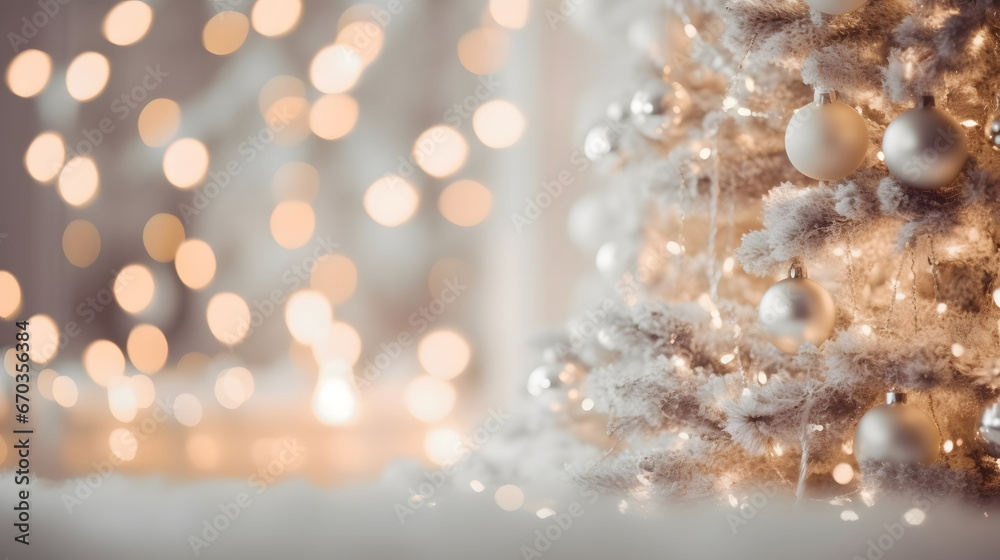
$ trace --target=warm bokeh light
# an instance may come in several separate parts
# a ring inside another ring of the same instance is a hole
[[[410,219],[416,211],[419,203],[419,195],[414,186],[398,175],[388,174],[381,177],[371,184],[364,194],[363,205],[366,211],[373,220],[386,227],[393,227],[401,225]]]
[[[138,374],[128,378],[135,396],[136,404],[139,409],[147,408],[155,402],[155,397],[156,393],[155,386],[150,377],[142,374]]]
[[[329,328],[327,335],[313,344],[313,352],[316,362],[321,364],[337,359],[341,360],[352,366],[356,364],[360,356],[362,348],[361,337],[355,328],[346,322],[333,321]]]
[[[195,396],[189,393],[182,393],[175,398],[173,405],[173,410],[176,420],[181,424],[188,427],[194,427],[201,421],[203,412],[200,400]]]
[[[0,319],[9,320],[20,308],[22,295],[20,285],[15,276],[7,270],[0,270]]]
[[[66,71],[66,86],[71,97],[82,102],[90,100],[98,96],[106,87],[110,74],[110,63],[106,57],[97,52],[89,51],[80,54],[71,61]]]
[[[307,163],[298,161],[291,161],[281,166],[275,173],[272,179],[271,186],[275,199],[279,202],[287,200],[300,200],[311,204],[318,194],[320,181],[319,174],[315,167]]]
[[[168,356],[168,342],[162,331],[156,326],[149,324],[141,324],[134,327],[128,337],[126,347],[129,359],[138,371],[148,374],[154,374],[160,371],[165,364]]]
[[[324,93],[341,93],[347,91],[355,85],[360,77],[363,67],[361,56],[353,49],[343,45],[334,44],[321,49],[312,60],[310,67],[310,79],[315,88]]]
[[[188,459],[192,465],[201,470],[209,471],[218,467],[222,458],[222,454],[218,442],[212,435],[205,433],[198,433],[189,437],[185,446]]]
[[[428,373],[440,379],[451,379],[462,373],[468,365],[471,357],[471,350],[467,341],[458,333],[450,329],[441,329],[429,333],[422,338],[418,347],[418,358],[421,365]]]
[[[61,333],[58,326],[53,318],[44,314],[36,314],[28,318],[29,324],[27,330],[30,336],[31,344],[30,359],[36,363],[45,364],[51,361],[56,355],[59,349]]]
[[[150,257],[159,262],[169,262],[174,260],[178,248],[185,239],[185,231],[180,219],[171,214],[159,213],[149,219],[143,229],[142,237],[144,246]]]
[[[323,365],[313,394],[312,405],[314,414],[321,423],[329,425],[337,425],[347,423],[353,420],[357,414],[357,392],[352,380],[352,372],[347,363],[339,360],[333,360]]]
[[[47,183],[56,177],[62,168],[66,155],[66,146],[60,134],[49,131],[40,134],[33,140],[26,151],[24,158],[25,168],[32,178],[41,183]]]
[[[205,241],[198,239],[187,239],[180,244],[176,252],[175,266],[179,279],[188,287],[194,289],[200,289],[208,285],[214,277],[217,265],[214,251]]]
[[[106,388],[111,380],[123,376],[125,371],[125,357],[117,345],[111,341],[102,339],[90,343],[84,350],[82,356],[83,366],[89,377],[97,384]]]
[[[266,110],[264,117],[273,132],[274,143],[281,146],[293,146],[297,145],[307,138],[310,132],[309,123],[310,105],[304,97],[288,96],[279,99]]]
[[[854,469],[849,463],[840,463],[833,468],[832,475],[837,484],[845,485],[851,482],[854,478]]]
[[[62,199],[67,203],[73,206],[84,206],[90,203],[96,197],[99,187],[99,173],[96,164],[92,158],[84,156],[77,156],[68,161],[60,172],[57,184],[58,191]]]
[[[113,378],[109,381],[107,389],[109,407],[112,415],[115,419],[121,422],[128,423],[135,419],[138,411],[138,407],[136,395],[131,382],[128,378],[123,376]]]
[[[287,75],[277,75],[267,81],[261,88],[258,94],[258,107],[262,116],[267,116],[269,111],[274,112],[272,109],[279,101],[285,98],[300,98],[304,99],[306,95],[306,84],[298,77]]]
[[[527,21],[530,11],[529,0],[489,0],[489,12],[494,21],[504,27],[512,29],[518,29],[523,28]]]
[[[168,181],[176,187],[184,189],[190,188],[202,181],[207,172],[209,164],[209,153],[204,144],[195,138],[182,138],[172,143],[165,152],[163,158],[163,171]]]
[[[210,330],[215,338],[224,344],[231,346],[238,344],[246,337],[251,326],[251,317],[249,307],[243,298],[233,292],[223,292],[212,297],[207,306],[206,317]]]
[[[53,400],[52,388],[55,379],[59,377],[59,373],[54,370],[50,369],[44,369],[36,375],[35,386],[41,396],[48,400]]]
[[[221,371],[217,377],[214,391],[219,404],[228,409],[236,409],[246,402],[253,395],[255,383],[252,373],[244,367],[235,367]]]
[[[428,458],[437,465],[450,465],[455,463],[462,458],[460,451],[462,444],[462,440],[460,435],[452,429],[444,428],[437,428],[429,432],[426,436],[424,442],[424,450]]]
[[[53,382],[52,391],[54,400],[61,406],[65,408],[69,408],[74,406],[78,399],[78,389],[76,383],[71,377],[65,376],[59,376]]]
[[[358,103],[348,94],[329,94],[318,99],[312,106],[309,118],[310,128],[315,135],[326,140],[333,140],[341,138],[349,133],[353,128],[358,118],[359,112]]]
[[[277,204],[270,217],[270,229],[273,239],[282,247],[288,249],[296,249],[306,244],[312,236],[315,226],[315,216],[311,206],[307,203],[299,200],[287,200]]]
[[[365,22],[374,24],[381,29],[383,23],[379,21],[377,15],[379,11],[380,7],[370,3],[358,3],[350,6],[344,10],[338,20],[337,28],[339,32],[349,25],[356,22]]]
[[[354,21],[346,25],[339,31],[335,43],[348,47],[358,53],[364,66],[371,64],[380,53],[384,43],[384,32],[379,25],[370,21]]]
[[[415,162],[429,175],[440,178],[448,176],[459,170],[464,164],[467,158],[469,150],[468,144],[463,136],[455,129],[445,125],[437,125],[428,129],[419,136],[414,144],[412,154]]]
[[[515,511],[521,508],[524,503],[524,493],[520,488],[511,484],[499,487],[496,491],[494,497],[496,504],[502,509],[506,511]]]
[[[335,306],[347,301],[353,294],[357,285],[358,275],[356,266],[351,259],[346,256],[338,254],[326,254],[317,259],[310,271],[310,285],[312,289],[322,292],[331,304]]]
[[[489,28],[480,28],[470,31],[462,36],[458,43],[458,56],[462,66],[472,73],[480,75],[494,74],[501,70],[505,64],[510,53],[510,39],[503,30]]]
[[[137,125],[141,141],[151,147],[163,146],[173,138],[179,128],[181,113],[179,105],[173,100],[165,98],[160,98],[150,101],[142,110],[138,118]]]
[[[111,432],[109,439],[109,447],[112,453],[119,459],[123,461],[130,461],[136,456],[138,447],[138,441],[134,434],[129,430],[124,428],[117,428]]]
[[[457,399],[457,393],[450,383],[430,376],[423,375],[415,378],[407,385],[404,397],[407,410],[418,420],[428,423],[433,423],[444,419],[453,409]]]
[[[35,49],[29,49],[17,54],[9,63],[6,74],[6,80],[9,88],[15,95],[26,98],[35,96],[43,90],[51,77],[52,65],[51,57],[45,52]]]
[[[442,215],[451,222],[460,226],[473,226],[479,224],[488,217],[492,203],[492,195],[488,189],[475,181],[467,180],[460,180],[448,186],[441,192],[439,200],[439,209]]]
[[[141,40],[148,32],[153,20],[153,11],[147,4],[138,0],[128,0],[118,4],[110,10],[103,21],[102,30],[105,37],[108,41],[116,45],[125,46],[133,44]]]
[[[294,293],[289,297],[285,307],[285,318],[288,329],[294,339],[303,344],[314,344],[324,339],[329,332],[333,318],[333,312],[329,302],[321,292],[313,290],[301,290]]]
[[[506,100],[492,100],[484,103],[476,109],[473,115],[473,128],[476,135],[485,146],[498,149],[506,148],[517,142],[523,134],[526,124],[525,117],[518,107]]]
[[[155,282],[151,271],[145,265],[133,264],[123,268],[116,278],[113,287],[114,296],[124,311],[135,314],[141,312],[152,302],[155,291]]]
[[[62,246],[64,254],[70,263],[79,268],[85,268],[91,265],[98,258],[101,248],[101,240],[98,230],[91,222],[81,219],[70,222],[65,229],[62,238]]]
[[[202,41],[205,48],[208,52],[218,55],[227,55],[239,49],[247,38],[250,26],[250,20],[241,13],[233,11],[222,11],[211,18],[206,24],[202,33]]]
[[[251,12],[251,21],[254,29],[263,36],[276,37],[289,33],[297,24],[302,12],[302,0],[256,0]]]

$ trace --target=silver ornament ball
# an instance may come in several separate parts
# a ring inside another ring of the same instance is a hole
[[[891,173],[910,187],[925,190],[933,190],[946,186],[958,176],[966,162],[968,155],[965,133],[956,119],[944,111],[935,107],[933,97],[925,96],[920,105],[901,114],[890,123],[885,132],[882,145],[885,161]]]
[[[853,173],[865,159],[869,143],[867,126],[862,116],[847,104],[837,101],[834,92],[817,92],[815,101],[799,109],[790,120],[785,133],[785,148],[789,159],[795,168],[808,177],[822,181],[831,181],[841,179]]]
[[[992,121],[988,129],[988,135],[990,139],[990,143],[991,147],[995,150],[1000,150],[1000,118],[999,118]]]
[[[805,0],[806,3],[813,9],[819,12],[830,15],[840,15],[855,11],[863,6],[867,0]]]
[[[759,322],[773,344],[784,352],[792,354],[797,353],[801,345],[807,342],[819,346],[833,334],[835,321],[835,307],[831,296],[820,284],[810,279],[796,275],[776,283],[765,292],[760,301],[758,312]]]
[[[586,157],[590,160],[595,162],[600,160],[616,151],[618,147],[618,136],[611,127],[603,123],[595,126],[588,131],[584,140],[583,150]]]
[[[936,427],[932,419],[924,412],[915,406],[906,404],[906,393],[891,392],[887,394],[886,403],[875,407],[863,416],[856,427],[853,446],[853,451],[858,462],[871,460],[901,464],[918,464],[931,465],[938,457],[941,440]]]
[[[584,366],[575,362],[571,361],[562,363],[548,363],[537,366],[529,375],[527,381],[527,390],[529,394],[537,398],[555,411],[566,404],[579,398],[581,385],[586,373]]]
[[[1000,458],[1000,400],[987,407],[981,417],[978,433],[979,442],[987,453],[993,457]]]
[[[692,103],[689,94],[679,83],[667,83],[662,80],[656,79],[648,82],[634,94],[630,104],[630,112],[633,123],[642,135],[655,140],[662,139],[666,134],[668,128],[679,124],[692,107]]]

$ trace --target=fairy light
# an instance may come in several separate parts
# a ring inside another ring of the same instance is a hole
[[[861,326],[861,331],[864,335],[869,336],[873,333],[873,330],[871,326],[866,324]]]
[[[692,38],[696,37],[698,33],[696,27],[692,24],[689,23],[684,25],[684,31],[688,38]]]
[[[737,110],[737,113],[741,116],[749,116],[753,113],[752,112],[749,108],[743,107],[742,107]]]
[[[674,255],[679,255],[683,252],[683,248],[675,241],[671,241],[666,244],[667,251]],[[1000,305],[1000,300],[998,300],[998,305]],[[1000,290],[997,291],[1000,292]]]
[[[593,409],[595,404],[593,400],[589,397],[582,400],[581,404],[581,408],[585,411],[589,411]]]
[[[724,110],[731,109],[737,105],[737,101],[734,97],[728,96],[723,100],[723,106]]]
[[[735,259],[732,257],[727,257],[723,263],[723,271],[726,273],[730,273],[733,271],[735,264]]]
[[[949,453],[953,451],[955,446],[953,441],[951,440],[946,440],[943,445],[943,449],[945,453]]]
[[[885,160],[885,156],[883,152],[882,151],[878,151],[880,152],[877,152],[877,157],[879,160],[884,162]]]
[[[746,77],[744,81],[744,83],[745,87],[748,92],[753,93],[755,90],[755,83],[752,77]]]
[[[733,361],[735,357],[734,354],[729,353],[731,354],[726,354],[720,357],[720,362],[724,365],[729,363]]]
[[[958,343],[954,343],[951,347],[951,353],[956,357],[961,357],[965,354],[965,349],[962,345]]]
[[[842,247],[837,247],[833,249],[832,253],[836,256],[844,256],[845,254],[845,249]]]
[[[728,501],[730,505],[734,508],[738,507],[739,503],[737,499],[734,495],[730,494],[728,497]]]
[[[946,303],[938,303],[936,307],[937,313],[942,314],[943,314],[947,311],[948,307]],[[995,296],[996,298],[996,293]]]
[[[767,374],[764,371],[760,371],[757,376],[757,380],[759,384],[763,385],[767,383],[768,378]]]
[[[841,485],[845,485],[849,483],[853,480],[855,475],[853,467],[847,463],[840,463],[833,468],[832,475],[834,481]]]
[[[918,508],[912,508],[904,513],[903,517],[906,522],[912,526],[916,526],[922,524],[926,517],[926,515],[924,511]]]
[[[840,515],[841,520],[846,521],[857,521],[859,518],[858,514],[852,510],[848,509],[842,511]]]
[[[479,493],[483,492],[485,489],[483,483],[477,480],[470,481],[470,486],[473,491]]]
[[[997,288],[993,293],[993,299],[995,303],[999,308],[1000,306],[1000,288]]]
[[[972,119],[968,119],[966,120],[961,122],[962,125],[968,128],[970,127],[974,127],[978,125],[978,122]]]

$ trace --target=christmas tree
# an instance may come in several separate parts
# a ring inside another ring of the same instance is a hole
[[[1000,394],[1000,292],[997,288],[1000,172],[998,105],[1000,13],[996,2],[880,0],[702,0],[667,2],[608,2],[587,14],[595,29],[627,38],[633,52],[631,89],[606,96],[607,114],[592,114],[583,151],[609,174],[608,188],[580,199],[570,215],[570,232],[581,247],[592,251],[607,287],[600,303],[573,320],[528,378],[528,390],[570,431],[606,414],[609,453],[572,464],[571,473],[587,488],[657,500],[737,500],[767,485],[801,498],[872,501],[884,493],[948,495],[979,502],[995,499],[1000,491],[998,401]]]

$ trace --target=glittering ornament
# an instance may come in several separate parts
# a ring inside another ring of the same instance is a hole
[[[759,322],[775,346],[787,353],[796,353],[801,345],[807,342],[819,346],[833,334],[835,319],[835,307],[831,296],[820,284],[807,278],[804,267],[800,265],[793,265],[788,278],[773,285],[765,292],[759,304],[758,315]]]
[[[855,11],[863,6],[867,0],[805,0],[808,5],[813,9],[819,12],[830,15],[840,15]]]
[[[853,446],[854,454],[859,462],[869,460],[906,464],[922,463],[928,465],[934,462],[939,455],[940,437],[932,419],[920,409],[906,403],[906,393],[889,392],[886,398],[886,403],[875,407],[863,416],[856,427]]]
[[[979,431],[978,429],[979,442],[987,453],[996,458],[1000,458],[1000,401],[996,401],[991,405],[987,406],[981,417]]]
[[[660,139],[664,137],[668,128],[679,124],[692,105],[690,97],[685,89],[678,83],[667,83],[661,80],[651,80],[635,93],[630,104],[630,111],[633,123],[640,132],[645,136],[652,139]]]
[[[991,147],[995,150],[1000,150],[1000,118],[993,120],[988,129],[988,134],[990,139],[990,143]]]
[[[800,172],[815,180],[830,181],[841,179],[854,172],[864,160],[868,149],[868,132],[864,119],[856,110],[837,100],[834,92],[817,92],[815,101],[799,109],[792,117],[786,129],[785,148],[790,161]]]
[[[529,374],[527,382],[527,391],[532,395],[554,410],[558,410],[571,401],[577,400],[580,396],[580,385],[585,376],[585,371],[582,365],[572,362],[560,363],[546,363],[538,366]]]
[[[937,189],[948,184],[956,178],[964,166],[968,156],[965,133],[955,118],[934,106],[934,97],[924,96],[919,106],[902,113],[890,123],[884,134],[882,150],[890,172],[911,187],[927,190]]]

